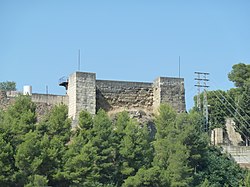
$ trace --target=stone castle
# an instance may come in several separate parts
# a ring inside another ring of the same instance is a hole
[[[142,82],[115,81],[103,80],[96,80],[96,73],[76,72],[67,77],[60,79],[59,85],[65,87],[67,91],[65,95],[40,94],[29,92],[23,94],[30,94],[32,101],[36,103],[38,120],[55,105],[64,104],[68,106],[68,116],[73,119],[72,128],[76,125],[77,119],[81,110],[86,110],[92,114],[95,114],[99,109],[103,109],[110,114],[126,110],[130,112],[134,111],[143,113],[143,117],[147,123],[151,120],[152,115],[158,108],[161,103],[169,103],[179,113],[186,111],[185,106],[185,101],[184,78],[179,78],[159,77],[150,83]],[[242,142],[240,135],[235,131],[233,121],[228,118],[226,125],[226,130],[215,128],[217,129],[212,130],[211,140],[211,144],[222,146],[224,151],[229,154],[243,167],[250,168],[250,147],[246,146],[239,146]],[[5,109],[15,101],[15,97],[21,93],[14,91],[0,91],[0,109]],[[131,116],[138,119],[137,116]]]
[[[69,117],[75,120],[81,110],[86,110],[92,114],[94,114],[101,108],[108,112],[118,110],[127,110],[136,109],[141,110],[147,113],[152,113],[158,108],[161,103],[169,103],[179,112],[185,112],[185,102],[184,79],[180,78],[175,78],[159,77],[152,83],[139,82],[117,81],[100,80],[96,80],[96,73],[79,72],[75,72],[67,78],[63,80],[59,83],[61,86],[65,86],[67,92],[69,112]]]
[[[67,89],[66,95],[56,95],[46,94],[28,93],[31,95],[32,101],[36,103],[38,108],[38,113],[42,114],[44,113],[43,108],[50,108],[54,105],[60,104],[62,103],[68,106],[68,116],[74,120],[76,120],[80,111],[86,110],[92,114],[94,114],[101,108],[108,112],[112,112],[126,110],[139,110],[151,114],[156,111],[161,103],[169,103],[179,112],[186,112],[185,100],[184,79],[182,78],[178,78],[160,77],[154,80],[152,83],[142,82],[115,81],[105,80],[96,80],[96,73],[80,72],[74,72],[68,77],[61,78],[58,85],[63,86]],[[17,92],[6,92],[8,93],[1,92],[0,97],[0,109],[3,108],[13,102]]]

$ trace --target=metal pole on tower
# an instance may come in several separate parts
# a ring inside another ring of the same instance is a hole
[[[80,56],[80,48],[78,51],[78,71],[80,71],[80,59],[81,61]]]
[[[179,57],[179,77],[180,79],[181,69],[180,56]]]

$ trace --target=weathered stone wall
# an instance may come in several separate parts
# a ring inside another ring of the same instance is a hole
[[[152,83],[133,82],[119,81],[115,81],[97,80],[96,83],[97,90],[96,91],[96,107],[98,111],[101,108],[107,111],[119,109],[132,109],[137,108],[144,109],[150,111],[152,110],[153,98],[153,90]]]
[[[49,94],[39,94],[33,93],[31,96],[32,101],[36,103],[45,103],[53,105],[63,104],[68,105],[68,96],[55,95]]]
[[[34,95],[30,96],[33,102],[35,102],[36,106],[36,112],[38,121],[40,121],[44,115],[48,113],[53,107],[54,106],[58,104],[66,104],[67,106],[67,96],[48,95],[42,94],[32,94]],[[16,98],[20,93],[15,91],[9,92],[4,91],[0,91],[0,110],[6,110],[10,105],[14,104]]]
[[[185,99],[184,78],[176,78],[162,77],[158,77],[154,82],[154,94],[153,105],[154,110],[156,110],[162,102],[163,103],[168,103],[172,105],[172,107],[180,113],[186,111],[185,100]]]
[[[86,110],[93,114],[101,108],[109,112],[112,111],[138,109],[142,110],[149,113],[153,113],[158,108],[161,103],[168,103],[172,105],[178,112],[185,112],[185,102],[184,79],[177,78],[173,78],[161,77],[157,79],[152,83],[137,82],[119,81],[95,80],[96,74],[94,73],[77,72],[70,75],[68,84],[69,110],[69,117],[71,117],[75,120],[81,110]]]
[[[70,75],[68,81],[68,87],[67,94],[69,99],[68,102],[69,100],[68,107],[68,116],[72,118],[74,118],[76,113],[76,73],[74,73]]]
[[[68,91],[67,93],[69,98],[69,117],[73,117],[73,120],[77,119],[77,117],[80,111],[85,110],[89,111],[91,114],[95,114],[96,110],[96,87],[95,83],[96,81],[96,77],[95,73],[77,72],[74,73],[69,76]]]
[[[223,152],[230,154],[233,158],[241,167],[250,169],[250,147],[248,146],[224,146],[226,145],[222,146],[223,150]]]
[[[13,97],[8,97],[6,92],[5,91],[1,91],[0,89],[0,110],[6,110],[10,104],[11,105],[13,102],[14,104],[15,98]]]
[[[149,117],[154,111],[156,111],[161,103],[169,103],[179,112],[185,112],[184,79],[161,77],[157,79],[152,83],[138,82],[118,81],[96,80],[96,73],[76,72],[69,76],[67,88],[68,88],[66,96],[53,95],[47,94],[31,94],[32,102],[39,103],[42,109],[47,105],[50,109],[52,105],[63,104],[68,105],[68,116],[73,119],[73,121],[77,120],[78,115],[81,110],[86,110],[92,114],[94,114],[101,108],[109,112],[128,110],[134,111],[135,110],[146,112]],[[9,105],[10,101],[14,99],[17,94],[13,92],[8,95],[1,93],[0,96],[0,108]]]

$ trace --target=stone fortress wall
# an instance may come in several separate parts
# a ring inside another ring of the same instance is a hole
[[[186,112],[185,101],[184,78],[176,78],[160,77],[156,79],[152,83],[142,82],[120,81],[100,80],[96,80],[96,73],[79,72],[75,72],[68,77],[65,84],[67,91],[67,95],[59,95],[45,94],[31,93],[31,100],[37,104],[38,114],[43,115],[55,105],[64,104],[68,106],[69,110],[68,114],[73,120],[77,120],[78,115],[82,110],[86,110],[92,114],[94,114],[101,108],[108,112],[112,112],[126,110],[139,110],[151,114],[156,111],[161,103],[169,103],[179,112]],[[22,93],[16,92],[5,92],[1,91],[0,96],[0,109],[5,109],[9,105],[14,102],[16,96]]]
[[[118,81],[100,80],[96,80],[96,73],[79,72],[75,72],[69,76],[66,88],[67,88],[67,94],[69,98],[69,117],[73,118],[74,121],[77,117],[80,111],[85,110],[89,111],[90,113],[94,114],[101,108],[108,112],[118,110],[125,110],[138,109],[142,110],[147,113],[152,113],[156,111],[161,103],[168,103],[172,105],[178,112],[186,112],[185,101],[184,78],[175,78],[161,77],[157,78],[154,82],[150,83],[140,82]]]

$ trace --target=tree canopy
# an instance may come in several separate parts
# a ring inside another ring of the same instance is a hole
[[[16,83],[12,81],[8,81],[4,82],[0,82],[0,90],[7,91],[15,91],[16,89]]]
[[[72,121],[68,117],[67,106],[63,105],[56,106],[38,122],[36,116],[36,107],[29,96],[18,96],[15,103],[6,110],[0,112],[0,186],[60,186],[115,187],[155,187],[222,186],[249,186],[249,173],[239,167],[228,155],[221,153],[221,150],[210,145],[208,135],[203,130],[203,116],[194,109],[186,113],[179,114],[169,105],[161,105],[158,112],[154,117],[154,124],[156,132],[153,136],[148,124],[141,124],[134,119],[131,119],[126,111],[117,114],[114,118],[110,118],[104,110],[99,110],[96,115],[92,115],[85,110],[80,113],[77,127],[72,131],[71,126]],[[211,122],[217,127],[223,124],[224,116],[230,115],[226,109],[233,106],[222,104],[215,95],[220,93],[226,98],[237,100],[239,104],[232,107],[242,107],[242,115],[247,120],[249,108],[249,81],[243,81],[234,77],[239,75],[236,71],[241,65],[233,69],[232,80],[237,80],[239,87],[233,89],[228,92],[214,91],[208,94],[211,105],[210,112]]]

